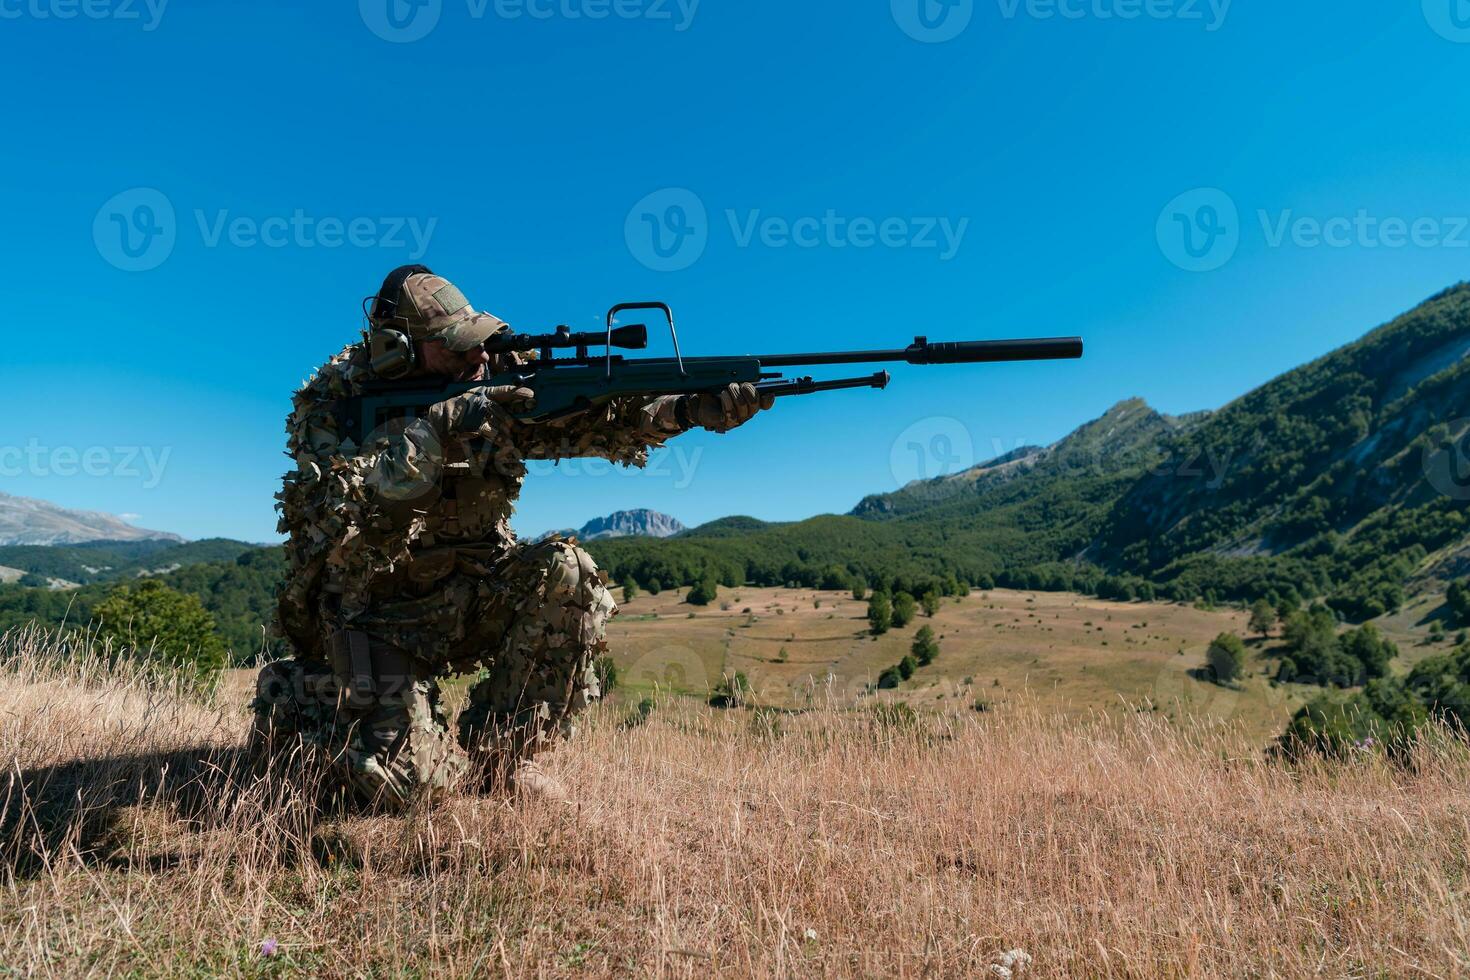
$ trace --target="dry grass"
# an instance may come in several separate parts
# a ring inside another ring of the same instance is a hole
[[[237,755],[244,715],[161,690],[144,676],[83,658],[60,666],[48,637],[10,634],[0,645],[0,850],[0,972],[310,975],[983,975],[1006,949],[1027,950],[1033,976],[1458,975],[1470,971],[1465,923],[1470,753],[1457,741],[1422,747],[1408,770],[1373,758],[1292,770],[1266,761],[1248,739],[1143,714],[1081,722],[1019,704],[986,714],[886,714],[833,708],[799,714],[720,712],[670,697],[640,725],[628,705],[604,705],[582,736],[547,759],[575,796],[576,807],[466,797],[405,817],[321,813],[300,794],[256,783]]]

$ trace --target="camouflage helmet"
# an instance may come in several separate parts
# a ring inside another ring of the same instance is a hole
[[[449,350],[459,352],[466,351],[482,344],[489,338],[508,329],[508,325],[493,315],[475,311],[461,291],[445,278],[429,273],[411,274],[403,283],[393,316],[413,340],[442,339]]]

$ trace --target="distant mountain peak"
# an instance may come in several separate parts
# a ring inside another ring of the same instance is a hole
[[[605,517],[594,519],[583,525],[577,536],[583,540],[595,540],[609,538],[637,536],[662,538],[671,536],[685,530],[684,525],[674,517],[648,509],[634,509],[615,512]]]
[[[617,512],[589,521],[579,529],[564,528],[546,532],[536,539],[541,540],[553,534],[560,534],[567,537],[574,536],[583,541],[587,541],[626,537],[648,537],[661,538],[670,537],[685,530],[685,526],[678,520],[668,515],[648,509],[631,509]]]
[[[96,541],[185,540],[176,534],[135,527],[116,515],[100,512],[67,509],[46,501],[0,493],[0,545],[57,545]]]

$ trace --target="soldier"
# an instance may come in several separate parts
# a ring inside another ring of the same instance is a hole
[[[287,449],[295,464],[277,497],[281,531],[287,535],[288,576],[279,594],[276,628],[294,649],[294,658],[266,666],[258,679],[252,742],[268,757],[304,744],[363,799],[401,808],[424,793],[451,787],[468,768],[488,786],[542,780],[528,760],[570,729],[575,716],[601,695],[592,662],[605,650],[604,629],[616,608],[602,575],[585,552],[559,537],[528,546],[518,542],[508,523],[525,474],[524,460],[595,456],[630,466],[644,466],[649,449],[696,426],[725,433],[772,404],[751,385],[732,385],[717,394],[622,399],[566,420],[539,424],[518,423],[505,409],[532,396],[523,388],[485,388],[438,403],[423,417],[371,435],[360,446],[345,436],[336,406],[378,375],[367,336],[330,360],[295,394]],[[484,342],[510,327],[491,315],[476,312],[458,289],[420,265],[394,270],[368,316],[371,331],[394,328],[413,340],[412,379],[430,376],[469,381],[506,371],[527,355],[486,353]],[[436,681],[444,675],[483,671],[459,719],[457,744],[449,735]]]

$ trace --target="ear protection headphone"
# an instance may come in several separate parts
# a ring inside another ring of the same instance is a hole
[[[369,348],[370,365],[373,373],[379,377],[392,379],[402,377],[412,371],[416,362],[414,345],[408,333],[408,320],[397,313],[404,284],[409,277],[419,274],[433,274],[428,267],[421,265],[404,265],[389,272],[376,296],[364,298],[364,314],[368,327],[363,336]]]

